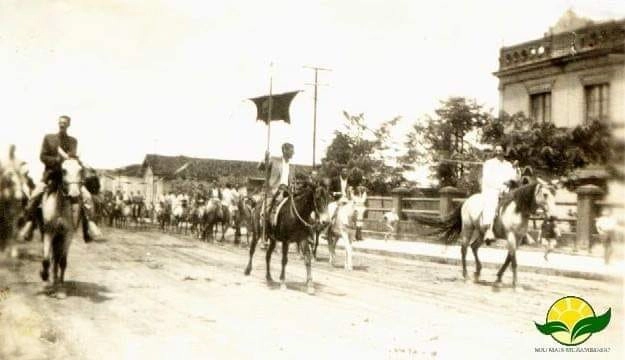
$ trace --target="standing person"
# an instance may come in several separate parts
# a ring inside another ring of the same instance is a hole
[[[557,245],[557,243],[561,238],[561,233],[559,228],[556,222],[556,216],[551,216],[544,220],[538,234],[538,241],[545,246],[545,250],[544,257],[545,261],[548,261],[548,254],[554,250]]]
[[[77,158],[77,139],[68,134],[68,129],[71,123],[71,117],[63,115],[58,118],[58,133],[45,135],[41,148],[40,159],[45,166],[42,182],[38,184],[34,189],[25,211],[25,215],[26,223],[20,231],[18,237],[23,240],[29,240],[32,236],[34,220],[37,208],[40,206],[44,194],[51,182],[62,179],[61,165],[63,160],[60,150],[64,152],[70,157]],[[95,238],[101,237],[101,232],[94,222],[89,219],[92,217],[93,205],[93,201],[90,193],[84,186],[80,186],[81,194],[80,199],[82,211],[81,212],[84,242],[90,242]]]
[[[359,186],[355,188],[353,199],[354,203],[354,207],[357,213],[356,227],[355,240],[359,241],[363,240],[362,235],[363,220],[366,210],[367,193],[365,186]]]
[[[482,216],[482,224],[488,227],[484,237],[485,243],[488,245],[495,240],[495,236],[493,232],[493,226],[496,215],[496,211],[499,201],[499,197],[508,190],[509,182],[516,180],[517,174],[511,163],[504,159],[503,147],[497,145],[494,150],[494,157],[484,162],[482,172],[482,197],[484,202]]]
[[[396,233],[396,227],[399,221],[399,218],[395,208],[392,208],[391,211],[385,213],[383,217],[384,218],[384,222],[387,231],[384,236],[384,240],[388,242],[388,239],[391,235]]]
[[[604,207],[601,212],[601,216],[596,219],[595,222],[596,228],[604,247],[604,261],[606,265],[609,264],[613,251],[612,243],[615,235],[615,231],[617,226],[617,221],[612,216],[611,209],[607,207]]]

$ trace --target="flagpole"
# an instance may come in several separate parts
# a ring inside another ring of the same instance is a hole
[[[262,237],[265,244],[267,243],[267,236],[266,227],[267,221],[269,217],[267,206],[269,189],[269,178],[270,174],[269,167],[267,161],[269,159],[264,159],[266,160],[265,167],[265,200],[263,203],[263,212],[265,217],[263,222],[262,231]],[[273,61],[270,64],[270,76],[269,97],[269,101],[267,123],[267,137],[266,154],[270,154],[271,125],[272,109],[272,88],[273,66]]]

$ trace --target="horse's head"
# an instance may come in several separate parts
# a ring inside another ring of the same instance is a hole
[[[314,208],[315,213],[319,223],[323,226],[327,226],[330,222],[330,215],[328,211],[328,205],[330,201],[329,191],[328,191],[327,187],[321,184],[316,184],[312,186],[312,193]]]
[[[65,194],[71,198],[78,198],[80,195],[80,189],[82,185],[83,181],[83,168],[79,161],[73,158],[70,158],[62,162],[62,173],[63,189]]]
[[[555,187],[547,183],[541,182],[536,183],[535,198],[536,205],[540,208],[544,210],[545,216],[552,216],[555,212],[556,205],[555,196]]]

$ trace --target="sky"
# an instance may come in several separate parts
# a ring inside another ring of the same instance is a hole
[[[482,1],[342,0],[338,1],[240,0],[218,1],[192,0],[0,0],[0,120],[0,145],[16,144],[18,155],[29,163],[33,175],[41,172],[38,154],[44,133],[56,132],[58,115],[65,114],[72,117],[70,133],[79,139],[79,153],[83,161],[97,168],[112,168],[141,162],[146,153],[260,161],[267,145],[266,126],[255,120],[256,110],[249,98],[268,94],[271,74],[274,93],[303,89],[291,105],[291,125],[273,121],[271,128],[271,152],[278,155],[281,142],[288,141],[295,145],[294,163],[312,163],[313,71],[303,66],[321,66],[332,70],[319,73],[317,128],[317,163],[336,130],[343,125],[343,111],[364,115],[371,127],[400,115],[402,119],[396,135],[401,140],[404,131],[417,120],[432,112],[448,96],[467,96],[489,109],[498,109],[497,78],[491,74],[497,70],[500,47],[542,37],[567,9],[595,20],[625,18],[625,1],[569,0]]]

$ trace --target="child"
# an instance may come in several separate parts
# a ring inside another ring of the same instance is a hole
[[[561,235],[560,231],[557,225],[555,216],[551,216],[544,220],[540,230],[538,234],[538,241],[545,245],[545,252],[544,257],[545,261],[548,261],[548,254],[553,251],[557,244],[557,241],[560,239]]]
[[[597,231],[603,243],[604,247],[604,260],[606,265],[609,264],[611,256],[613,251],[612,246],[612,242],[614,235],[615,229],[617,225],[616,220],[611,216],[611,212],[610,208],[604,207],[601,212],[601,216],[597,218],[595,223]]]
[[[384,216],[385,225],[387,229],[387,232],[384,237],[384,239],[386,242],[391,235],[392,234],[396,232],[396,226],[399,220],[399,218],[396,212],[396,208],[392,208],[391,211],[385,213]]]

